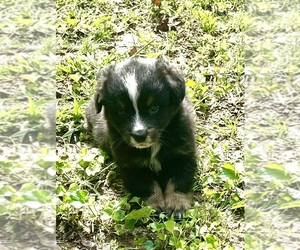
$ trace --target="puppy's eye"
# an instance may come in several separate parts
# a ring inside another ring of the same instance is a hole
[[[159,108],[159,106],[158,105],[154,105],[150,107],[149,110],[150,114],[154,114],[158,112]]]

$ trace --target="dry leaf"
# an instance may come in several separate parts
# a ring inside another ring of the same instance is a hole
[[[157,6],[160,7],[161,5],[162,0],[152,0],[152,3]]]
[[[137,53],[137,49],[138,48],[134,47],[128,52],[130,56],[132,56],[136,54]]]

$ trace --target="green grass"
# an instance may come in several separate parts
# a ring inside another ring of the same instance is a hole
[[[246,32],[246,72],[247,78],[246,85],[247,113],[245,131],[246,138],[245,153],[246,211],[245,215],[248,229],[245,236],[246,249],[254,249],[272,247],[276,249],[293,249],[298,247],[300,241],[296,239],[299,229],[299,187],[300,174],[299,153],[297,149],[299,145],[299,125],[297,128],[299,113],[299,66],[299,36],[299,16],[294,14],[299,10],[299,6],[294,2],[281,1],[269,2],[263,2],[253,1],[249,6],[249,15],[253,20]]]
[[[162,1],[160,8],[148,1],[142,1],[137,4],[131,1],[114,2],[108,1],[57,1],[58,8],[57,35],[57,52],[60,57],[57,68],[57,84],[59,95],[59,104],[57,116],[57,127],[59,159],[57,163],[57,194],[59,198],[57,209],[57,225],[58,243],[62,249],[68,249],[72,246],[78,246],[119,249],[135,248],[140,249],[236,249],[243,247],[243,153],[242,139],[243,115],[243,99],[244,89],[241,79],[244,71],[243,50],[243,4],[238,1],[217,2],[213,1]],[[197,114],[196,134],[199,159],[198,168],[194,189],[194,201],[192,209],[188,211],[184,220],[176,223],[173,218],[162,214],[159,218],[153,217],[153,209],[143,206],[138,198],[130,199],[124,189],[116,170],[116,166],[109,162],[104,153],[89,146],[87,137],[83,132],[83,117],[85,104],[91,98],[95,84],[95,73],[99,68],[131,56],[134,52],[138,56],[156,57],[164,55],[181,69],[186,77],[188,93],[192,100]]]
[[[55,205],[53,198],[55,194],[55,129],[49,126],[47,116],[48,107],[54,105],[55,91],[54,85],[55,79],[54,32],[54,6],[50,1],[27,0],[10,2],[6,1],[0,3],[1,29],[0,45],[1,43],[0,96],[1,109],[0,118],[0,173],[1,177],[0,190],[0,222],[2,230],[0,238],[1,249],[20,249],[31,248],[44,249],[55,246],[55,229],[54,225]],[[55,107],[53,108],[51,121],[55,116]]]

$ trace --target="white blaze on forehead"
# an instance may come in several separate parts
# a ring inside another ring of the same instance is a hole
[[[138,85],[137,80],[136,82],[135,72],[126,75],[123,80],[124,85],[126,88],[128,92],[130,98],[132,102],[136,113],[135,117],[134,126],[133,130],[140,130],[144,129],[144,126],[140,118],[138,109],[137,102],[139,96]]]
[[[129,74],[125,76],[123,80],[124,80],[123,83],[127,90],[129,95],[129,97],[132,101],[134,109],[135,109],[136,113],[138,113],[137,101],[139,94],[138,89],[138,85],[136,79],[134,71],[132,74]]]
[[[139,94],[138,90],[138,86],[135,75],[135,72],[134,72],[130,74],[129,74],[124,77],[124,81],[123,83],[127,90],[130,98],[133,102],[133,105],[136,110],[137,106],[137,101]]]

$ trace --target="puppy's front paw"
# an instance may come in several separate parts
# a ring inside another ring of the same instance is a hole
[[[145,204],[150,206],[154,208],[157,212],[161,212],[165,210],[165,201],[163,193],[159,185],[155,182],[153,190],[153,194],[145,200]]]
[[[175,218],[180,219],[182,219],[187,209],[188,210],[191,206],[191,196],[190,194],[175,192],[173,183],[169,182],[166,189],[165,195],[166,207],[166,211],[169,215],[173,213]]]

